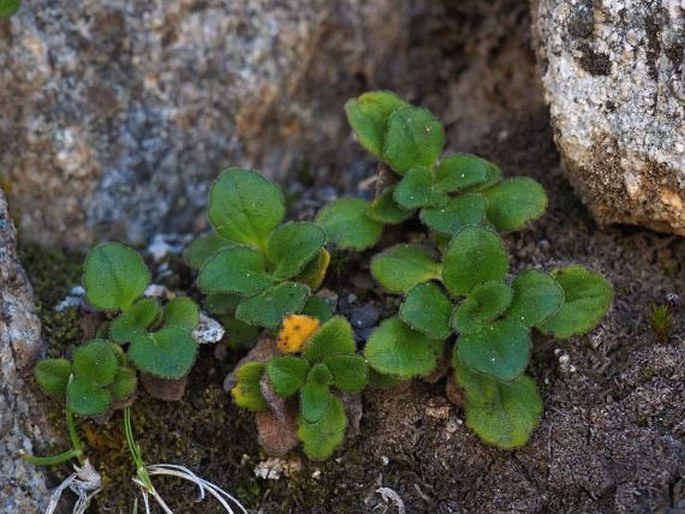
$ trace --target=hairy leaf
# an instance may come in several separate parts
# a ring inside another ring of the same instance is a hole
[[[381,253],[374,256],[371,262],[371,273],[381,286],[390,293],[405,294],[413,287],[418,284],[439,278],[441,271],[441,265],[436,259],[431,249],[427,246],[416,244],[400,244],[389,248]]]
[[[114,381],[107,387],[114,401],[120,401],[128,399],[135,393],[138,383],[136,370],[128,367],[122,366],[118,368]]]
[[[328,356],[340,354],[353,354],[356,350],[353,331],[351,326],[348,320],[341,316],[335,316],[321,326],[317,332],[305,343],[303,355],[306,359],[313,363],[321,362]]]
[[[130,347],[128,353],[129,357],[141,371],[163,378],[177,379],[186,376],[194,364],[198,349],[198,344],[187,331],[174,327],[165,327],[155,333],[135,338]]]
[[[387,125],[388,118],[395,108],[408,104],[392,93],[385,91],[375,91],[362,94],[358,98],[350,100],[344,105],[348,120],[359,141],[362,146],[377,157],[381,158]]]
[[[531,341],[528,329],[519,323],[508,320],[503,320],[487,326],[479,332],[467,335],[462,335],[458,338],[456,349],[459,361],[470,368],[501,382],[509,382],[520,376],[525,370],[529,362]]]
[[[333,396],[330,391],[328,385],[314,382],[307,382],[300,390],[300,412],[303,419],[309,423],[316,423],[322,419],[326,413],[333,398]]]
[[[395,201],[394,194],[397,186],[393,186],[386,187],[383,191],[371,204],[367,206],[366,215],[373,220],[383,224],[398,224],[410,218],[414,214],[413,210],[404,208]]]
[[[60,358],[61,359],[48,359],[39,361],[34,370],[34,374],[36,381],[46,393],[57,396],[61,396],[65,394],[72,370],[71,364],[68,360]]]
[[[482,193],[488,200],[487,217],[500,230],[508,231],[521,229],[529,222],[542,216],[547,208],[548,201],[545,191],[539,183],[527,177],[516,177],[501,182],[486,190]]]
[[[204,264],[216,253],[224,248],[234,246],[234,242],[225,239],[215,232],[212,232],[201,236],[194,240],[183,252],[183,258],[188,267],[197,270],[201,269]]]
[[[494,319],[505,311],[511,302],[513,294],[512,288],[503,282],[495,281],[490,281],[475,287],[470,294],[455,310],[452,319],[452,326],[458,333],[468,334],[480,331],[486,322]]]
[[[331,254],[324,248],[309,262],[294,280],[306,284],[314,291],[318,289],[322,285],[329,265],[331,260]]]
[[[152,326],[158,319],[161,312],[161,309],[157,300],[152,298],[143,298],[137,302],[127,311],[122,314],[110,323],[109,328],[109,334],[112,339],[117,342],[122,343],[130,342],[133,338],[145,334],[148,328]]]
[[[378,372],[387,375],[402,379],[428,375],[434,370],[444,351],[444,341],[430,338],[419,332],[413,330],[397,318],[391,318],[382,322],[371,335],[364,350],[364,354],[369,365]]]
[[[267,258],[276,266],[272,274],[277,279],[288,279],[298,274],[319,252],[325,244],[325,235],[323,230],[313,223],[301,222],[291,222],[280,227],[274,231],[268,241],[266,250]]]
[[[342,198],[330,202],[319,211],[316,217],[316,223],[324,229],[328,241],[341,249],[363,250],[374,246],[380,238],[383,230],[383,224],[373,220],[366,215],[366,211],[370,203],[366,200],[359,198]]]
[[[450,336],[451,331],[449,322],[453,307],[452,303],[443,291],[437,284],[430,282],[415,285],[408,293],[399,310],[399,315],[402,320],[413,329],[435,339],[445,339]]]
[[[459,153],[445,158],[436,169],[435,174],[435,187],[440,190],[447,192],[455,192],[464,191],[470,188],[483,185],[492,179],[492,164],[485,160],[472,155]]]
[[[281,396],[288,397],[296,393],[305,383],[310,367],[308,362],[303,358],[288,356],[274,358],[267,363],[266,370],[270,383],[276,393]]]
[[[266,274],[263,257],[259,252],[245,246],[233,246],[220,251],[210,258],[201,269],[198,278],[198,287],[205,293],[227,293],[253,294],[264,290],[272,284],[272,279]]]
[[[546,273],[534,270],[526,270],[517,276],[512,284],[514,294],[511,304],[505,314],[507,318],[518,321],[524,325],[530,327],[538,325],[558,311],[564,300],[564,292],[562,288],[553,277]]]
[[[198,306],[193,300],[188,297],[178,297],[169,301],[164,308],[164,321],[166,325],[186,330],[192,332],[198,325],[200,321],[200,311]]]
[[[327,459],[343,441],[347,424],[347,419],[344,407],[341,401],[332,395],[327,409],[322,418],[316,423],[310,423],[302,415],[298,416],[297,425],[297,436],[303,443],[305,453],[310,459],[318,461]]]
[[[368,367],[364,359],[358,355],[335,355],[324,358],[324,363],[332,375],[333,383],[339,390],[351,393],[361,392],[365,387],[368,381]]]
[[[417,168],[413,168],[408,170],[402,179],[397,185],[393,194],[394,200],[402,207],[406,209],[414,209],[426,206],[441,206],[446,204],[449,199],[448,195],[442,191],[433,188],[431,172],[429,170]]]
[[[85,265],[85,271],[83,279],[88,301],[94,306],[100,309],[109,310],[118,309],[127,310],[137,298],[141,296],[150,282],[151,275],[142,258],[136,251],[122,244],[109,242],[98,245],[89,252]]]
[[[235,313],[237,318],[249,324],[271,328],[277,327],[286,315],[300,312],[304,306],[310,291],[308,287],[302,284],[290,282],[284,282],[268,289],[254,296],[242,299]]]
[[[211,187],[209,198],[209,219],[219,235],[230,241],[263,249],[271,232],[282,222],[285,212],[284,198],[279,187],[254,171],[236,168],[232,168],[221,173]]]
[[[483,196],[474,194],[465,194],[451,199],[444,206],[436,207],[429,207],[423,208],[420,212],[420,220],[431,229],[443,234],[454,235],[467,226],[481,224],[485,219],[487,205],[487,201]]]
[[[329,304],[323,299],[316,296],[311,296],[307,301],[302,311],[302,313],[317,319],[322,323],[324,323],[331,319],[333,315],[333,311]]]
[[[112,383],[116,374],[119,365],[119,361],[110,343],[104,340],[94,340],[84,345],[77,347],[73,355],[73,368],[74,374],[78,377],[83,377],[98,386],[106,386]]]
[[[384,158],[393,169],[399,173],[404,173],[413,168],[431,169],[442,151],[444,143],[444,134],[442,124],[426,109],[408,105],[396,108],[389,117],[383,154]]]
[[[449,246],[444,257],[442,276],[444,282],[448,290],[455,295],[468,295],[477,285],[490,281],[501,281],[505,276],[508,269],[508,259],[506,250],[500,237],[490,230],[479,227],[466,227],[456,234]]]
[[[236,385],[230,390],[235,404],[239,406],[255,412],[266,410],[269,406],[262,392],[260,382],[262,376],[265,371],[265,364],[262,362],[248,362],[240,367],[235,373],[236,381]]]
[[[92,381],[85,377],[76,376],[69,384],[67,388],[67,402],[70,410],[79,415],[84,416],[90,416],[102,414],[110,407],[112,399],[111,394],[108,389],[101,387]]]
[[[590,330],[599,323],[611,305],[613,298],[613,293],[610,285],[603,276],[581,265],[572,265],[552,271],[552,275],[564,291],[565,299],[558,311],[538,326],[544,332],[561,339],[584,333]]]

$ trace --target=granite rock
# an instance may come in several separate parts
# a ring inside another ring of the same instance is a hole
[[[0,191],[0,512],[35,513],[46,506],[48,494],[42,470],[26,463],[18,457],[19,450],[32,451],[32,444],[54,440],[52,431],[44,425],[44,406],[35,395],[37,387],[32,386],[32,368],[42,349],[40,334],[40,323],[35,313],[32,288],[20,263],[16,251],[16,232],[8,214],[6,201]]]
[[[539,69],[556,139],[568,177],[600,225],[625,223],[642,225],[656,230],[685,235],[685,78],[684,74],[685,4],[679,0],[573,0],[569,2],[554,0],[533,0],[532,15]]]

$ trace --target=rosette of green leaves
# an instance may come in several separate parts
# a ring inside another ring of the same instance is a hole
[[[466,393],[466,409],[469,425],[486,441],[504,448],[512,448],[524,444],[537,424],[540,409],[524,410],[519,404],[536,404],[532,399],[537,393],[533,380],[522,378],[530,359],[531,329],[535,328],[558,338],[565,338],[587,332],[599,322],[609,308],[612,298],[611,288],[602,276],[582,266],[572,265],[546,273],[534,270],[523,271],[510,282],[506,281],[509,266],[507,253],[500,236],[490,228],[471,226],[460,230],[445,249],[441,259],[426,245],[405,244],[392,247],[374,257],[370,266],[373,276],[388,292],[405,295],[397,317],[384,321],[369,339],[365,352],[369,365],[378,372],[401,379],[431,374],[444,352],[446,341],[453,333],[458,335],[453,355],[458,381]],[[514,419],[518,412],[528,417],[526,424]],[[488,388],[489,394],[479,396],[479,388]],[[529,421],[537,412],[535,424]]]
[[[372,202],[357,198],[343,198],[329,203],[317,215],[317,223],[325,229],[329,242],[341,248],[361,250],[374,246],[380,238],[384,225],[401,223],[418,213],[421,222],[438,234],[452,236],[465,226],[476,224],[485,224],[503,232],[521,229],[530,221],[539,218],[546,210],[547,198],[541,185],[529,178],[519,177],[503,180],[499,168],[486,160],[467,154],[457,154],[440,158],[444,147],[444,130],[437,118],[426,109],[410,105],[390,92],[378,91],[366,93],[346,104],[348,119],[361,145],[399,175],[399,181],[389,186]]]
[[[209,298],[215,312],[231,315],[244,324],[261,327],[276,328],[286,314],[303,312],[313,289],[318,288],[322,282],[330,257],[324,247],[326,240],[323,230],[314,224],[305,222],[284,223],[285,204],[281,188],[254,171],[234,168],[222,172],[211,188],[209,198],[209,219],[216,231],[197,240],[185,251],[185,260],[191,267],[199,269],[198,286]]]
[[[135,370],[128,365],[125,354],[118,345],[104,340],[94,340],[77,348],[74,352],[72,361],[65,359],[48,359],[40,361],[34,371],[35,379],[46,393],[56,396],[65,396],[70,409],[77,414],[84,416],[91,416],[104,413],[111,407],[113,402],[120,402],[129,398],[135,393],[137,386],[137,375]]]
[[[347,420],[343,403],[334,392],[359,393],[367,386],[369,372],[366,362],[356,351],[352,328],[347,319],[337,316],[324,323],[306,342],[301,356],[287,355],[273,358],[267,363],[249,363],[241,367],[236,374],[237,383],[232,392],[235,402],[239,405],[255,411],[268,409],[267,403],[262,394],[260,382],[265,373],[274,392],[284,398],[299,398],[299,413],[297,421],[297,434],[303,444],[305,453],[313,460],[327,459],[343,441]]]
[[[177,379],[187,375],[195,361],[198,350],[198,342],[191,336],[199,321],[199,306],[188,297],[173,298],[163,308],[156,298],[141,298],[151,279],[150,272],[139,254],[125,245],[110,242],[101,244],[92,249],[87,258],[83,280],[88,301],[96,308],[121,312],[109,325],[109,337],[121,345],[128,345],[128,357],[139,370],[163,378]]]

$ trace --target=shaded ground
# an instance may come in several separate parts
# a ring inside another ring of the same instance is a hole
[[[212,349],[204,349],[190,379],[190,389],[182,402],[167,405],[144,397],[134,406],[134,426],[148,462],[181,462],[238,495],[252,510],[268,513],[321,513],[398,512],[374,493],[381,486],[393,488],[402,499],[408,512],[685,512],[685,298],[674,306],[675,327],[667,338],[661,340],[650,327],[647,316],[650,305],[685,290],[685,240],[634,229],[598,230],[560,173],[544,113],[518,120],[476,150],[500,164],[507,174],[529,174],[542,182],[551,198],[549,214],[526,231],[507,237],[516,269],[531,266],[546,269],[571,262],[584,263],[604,273],[614,285],[616,297],[613,309],[592,334],[561,342],[537,336],[531,371],[541,388],[545,407],[542,423],[527,446],[512,453],[486,447],[463,425],[463,415],[444,398],[444,380],[434,385],[418,382],[408,389],[365,393],[361,435],[350,441],[328,462],[313,465],[296,452],[291,457],[303,467],[289,479],[267,480],[255,477],[253,469],[264,457],[257,448],[251,416],[235,408],[220,387],[224,377],[241,355],[235,352],[218,361]],[[132,470],[120,429],[120,414],[102,427],[89,422],[81,427],[91,458],[105,476],[105,488],[91,512],[130,512],[134,492],[128,480]],[[55,321],[49,309],[78,278],[78,257],[63,260],[34,251],[25,251],[24,262],[44,305],[45,331],[54,348],[79,342],[74,316],[62,315]],[[368,255],[338,259],[344,272],[339,282],[332,273],[329,285],[342,288],[340,305],[344,314],[370,301],[382,311],[393,305],[368,280]],[[194,505],[192,488],[179,488],[176,482],[159,480],[160,487],[180,512],[214,512],[208,503]],[[309,192],[294,207],[303,216],[325,191]],[[175,266],[174,285],[189,287],[191,278],[185,269]],[[66,269],[65,284],[58,285],[60,274],[48,266]],[[62,417],[59,407],[55,407],[56,422]]]

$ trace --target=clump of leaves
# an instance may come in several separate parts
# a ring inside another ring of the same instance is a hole
[[[87,256],[83,281],[88,302],[100,310],[119,312],[118,316],[109,324],[108,335],[115,342],[128,347],[127,358],[141,371],[164,379],[178,379],[187,375],[195,361],[199,345],[192,335],[200,320],[199,306],[188,297],[175,297],[162,307],[157,299],[141,297],[150,283],[151,275],[140,255],[132,249],[122,244],[109,242],[96,246]]]
[[[122,402],[128,399],[135,393],[137,385],[136,371],[128,364],[125,354],[118,345],[105,340],[95,340],[76,348],[71,361],[64,359],[48,359],[40,361],[35,367],[35,379],[46,393],[60,397],[66,397],[67,404],[71,411],[82,416],[91,416],[104,413],[111,407],[113,402]]]
[[[317,215],[317,223],[325,229],[329,242],[341,248],[361,250],[374,246],[379,240],[385,225],[396,225],[418,214],[421,222],[441,237],[452,237],[465,226],[482,224],[500,231],[518,230],[544,213],[547,205],[547,198],[543,189],[536,181],[526,177],[519,177],[503,180],[501,170],[492,163],[475,156],[461,153],[441,157],[444,146],[444,130],[439,121],[426,109],[410,105],[390,92],[378,91],[364,94],[346,104],[347,117],[360,143],[396,174],[399,181],[386,187],[373,202],[358,198],[343,198],[329,203]]]
[[[372,258],[371,273],[388,292],[405,296],[396,317],[384,321],[372,334],[363,353],[373,371],[399,380],[432,374],[445,353],[448,339],[457,336],[452,358],[456,381],[465,394],[466,423],[485,441],[506,449],[524,445],[539,422],[543,406],[534,381],[523,375],[530,361],[532,328],[562,339],[589,331],[601,320],[612,300],[612,290],[602,276],[582,266],[572,265],[546,272],[528,270],[509,280],[509,257],[499,233],[520,229],[546,212],[547,198],[542,186],[527,176],[503,180],[501,171],[492,163],[473,155],[455,154],[443,157],[444,131],[438,120],[427,109],[411,106],[393,94],[383,91],[367,93],[346,104],[347,117],[360,143],[399,176],[397,182],[387,187],[372,203],[361,199],[340,199],[322,208],[316,220],[326,231],[329,241],[343,248],[365,249],[377,243],[384,225],[400,223],[417,214],[435,244],[397,244]]]
[[[352,328],[345,318],[336,315],[314,331],[309,331],[310,327],[319,326],[311,317],[308,325],[304,325],[304,317],[286,322],[279,338],[279,348],[289,354],[273,358],[267,362],[249,362],[236,371],[237,383],[232,392],[236,404],[254,411],[261,411],[270,408],[263,392],[262,380],[266,379],[272,391],[281,398],[298,402],[297,436],[302,441],[305,453],[313,460],[323,460],[330,456],[343,440],[348,421],[343,402],[335,392],[359,393],[366,387],[368,380],[368,368],[364,358],[357,354]],[[297,339],[296,332],[309,332],[309,336]],[[295,337],[300,344],[294,344],[290,337]],[[289,341],[282,341],[285,336]]]
[[[655,302],[650,305],[649,312],[649,323],[656,335],[661,339],[667,339],[673,328],[673,312],[671,307],[668,303],[660,304]]]
[[[247,326],[276,328],[286,314],[299,313],[308,308],[311,291],[317,289],[322,282],[331,257],[325,248],[326,239],[324,231],[313,223],[301,222],[283,223],[285,212],[285,202],[280,188],[254,171],[233,168],[222,172],[211,188],[209,198],[209,220],[216,231],[196,240],[185,252],[185,260],[191,268],[199,269],[198,288],[208,295],[207,304],[210,312],[234,317],[238,322],[236,327],[252,333]]]

